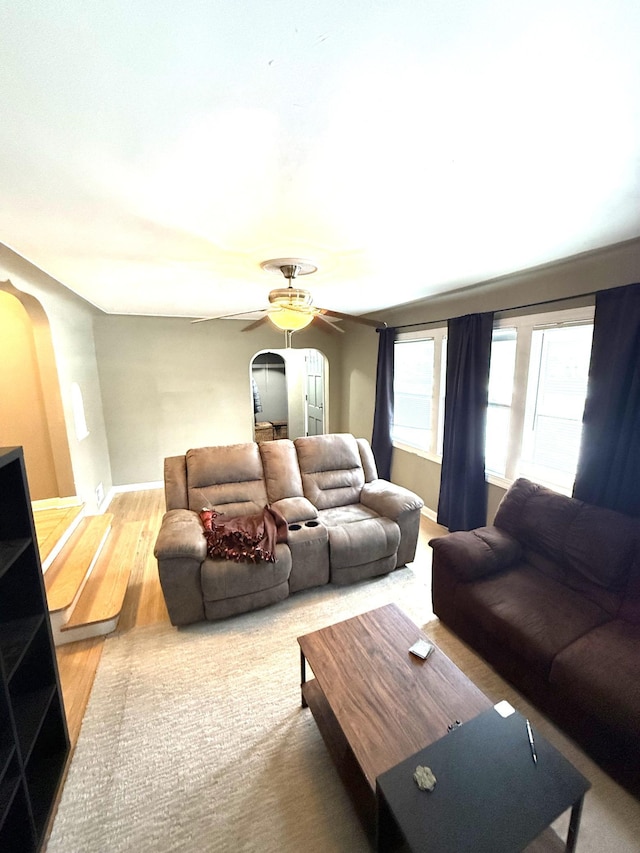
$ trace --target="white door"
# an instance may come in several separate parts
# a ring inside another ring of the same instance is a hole
[[[306,376],[307,390],[306,394],[307,412],[307,436],[324,434],[325,429],[324,416],[324,357],[318,350],[308,350],[306,356]]]

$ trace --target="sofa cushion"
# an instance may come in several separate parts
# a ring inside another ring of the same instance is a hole
[[[262,461],[268,499],[271,504],[283,499],[303,496],[302,481],[294,443],[286,438],[274,441],[259,444],[259,450]]]
[[[320,510],[359,502],[361,492],[365,479],[358,445],[355,438],[348,434],[330,434],[332,435],[313,436],[295,439],[295,444],[302,480],[304,495]]]
[[[263,473],[262,461],[257,444],[252,442],[240,444],[192,449],[186,453],[187,482],[189,509],[198,512],[204,508],[213,508],[230,516],[251,514],[261,511],[268,502]]]
[[[291,555],[287,545],[276,544],[276,562],[237,562],[224,559],[207,559],[202,563],[201,572],[202,593],[204,601],[217,601],[269,589],[287,581],[291,571]]]
[[[372,518],[361,521],[329,528],[329,548],[331,569],[342,569],[375,562],[383,558],[391,557],[396,554],[400,540],[400,530],[396,523],[386,518]]]
[[[619,588],[640,545],[640,520],[622,514],[608,509],[583,504],[571,522],[566,532],[564,549],[568,564],[587,579],[607,588]]]
[[[525,659],[544,675],[548,673],[555,656],[586,632],[610,619],[609,615],[601,608],[581,595],[526,564],[518,564],[506,572],[472,583],[460,583],[456,589],[455,602],[461,613],[465,614],[498,642],[513,650],[515,655]]]
[[[493,523],[518,539],[523,545],[527,554],[531,551],[539,553],[547,562],[546,574],[553,574],[574,586],[571,577],[580,576],[591,582],[607,589],[620,590],[624,585],[629,566],[640,545],[640,520],[608,509],[589,505],[570,497],[560,494],[521,477],[511,487],[501,502]]]
[[[524,478],[520,478],[513,484],[500,503],[494,521],[494,525],[501,528],[520,541],[523,546],[531,548],[553,560],[564,562],[564,545],[567,530],[583,503],[531,482]]]
[[[640,625],[640,546],[633,560],[630,568],[622,602],[618,613],[618,617],[635,625]]]
[[[368,519],[374,519],[379,517],[377,513],[371,509],[359,503],[356,503],[345,506],[341,506],[318,511],[318,519],[327,527],[334,527],[343,525]]]
[[[551,666],[550,683],[575,697],[576,701],[590,711],[594,711],[611,726],[636,737],[640,718],[640,680],[638,676],[640,663],[640,625],[631,625],[619,619],[600,626],[585,634],[559,653]]]

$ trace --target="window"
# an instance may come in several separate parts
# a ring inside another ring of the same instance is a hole
[[[499,321],[493,335],[490,373],[486,444],[486,466],[488,474],[504,478],[510,482],[521,476],[568,493],[572,488],[578,461],[582,418],[585,402],[593,325],[593,308],[518,318],[510,321]]]
[[[434,347],[433,339],[413,341],[397,341],[394,347],[394,410],[393,439],[424,449],[429,449],[431,442],[431,423],[433,395]]]
[[[565,490],[572,488],[578,461],[584,407],[586,395],[593,326],[587,324],[549,329],[535,329],[532,334],[529,377],[522,442],[522,451],[518,473],[536,481],[545,482]]]
[[[493,333],[489,381],[486,439],[486,468],[489,476],[511,482],[521,475],[567,493],[572,489],[578,460],[593,327],[593,307],[497,320]],[[446,371],[446,327],[424,332],[401,334],[395,344],[394,402],[395,406],[392,436],[395,443],[441,457],[442,449]]]
[[[441,329],[434,332],[409,333],[399,337],[394,346],[394,421],[392,427],[392,437],[394,441],[427,452],[436,453],[437,446],[441,441],[441,416],[439,402],[444,393],[442,349],[445,331]]]
[[[485,456],[485,465],[486,469],[502,476],[505,476],[511,423],[511,409],[514,381],[517,335],[516,328],[498,328],[493,331],[490,361]]]

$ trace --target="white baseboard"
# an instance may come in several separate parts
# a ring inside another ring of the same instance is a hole
[[[104,514],[107,510],[113,498],[116,494],[130,492],[155,489],[164,489],[164,481],[152,481],[150,482],[116,486],[112,486],[99,508],[100,514]]]
[[[425,506],[423,506],[420,513],[434,522],[437,523],[437,512]]]
[[[136,491],[155,489],[164,487],[163,481],[154,481],[150,482],[118,486],[112,486],[111,492],[118,493]]]

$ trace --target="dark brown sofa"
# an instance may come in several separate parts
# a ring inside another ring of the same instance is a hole
[[[458,532],[430,540],[433,551],[433,607],[437,615],[513,684],[577,738],[596,757],[612,765],[635,786],[640,774],[640,520],[570,498],[520,478],[504,496],[492,525],[467,532]]]

